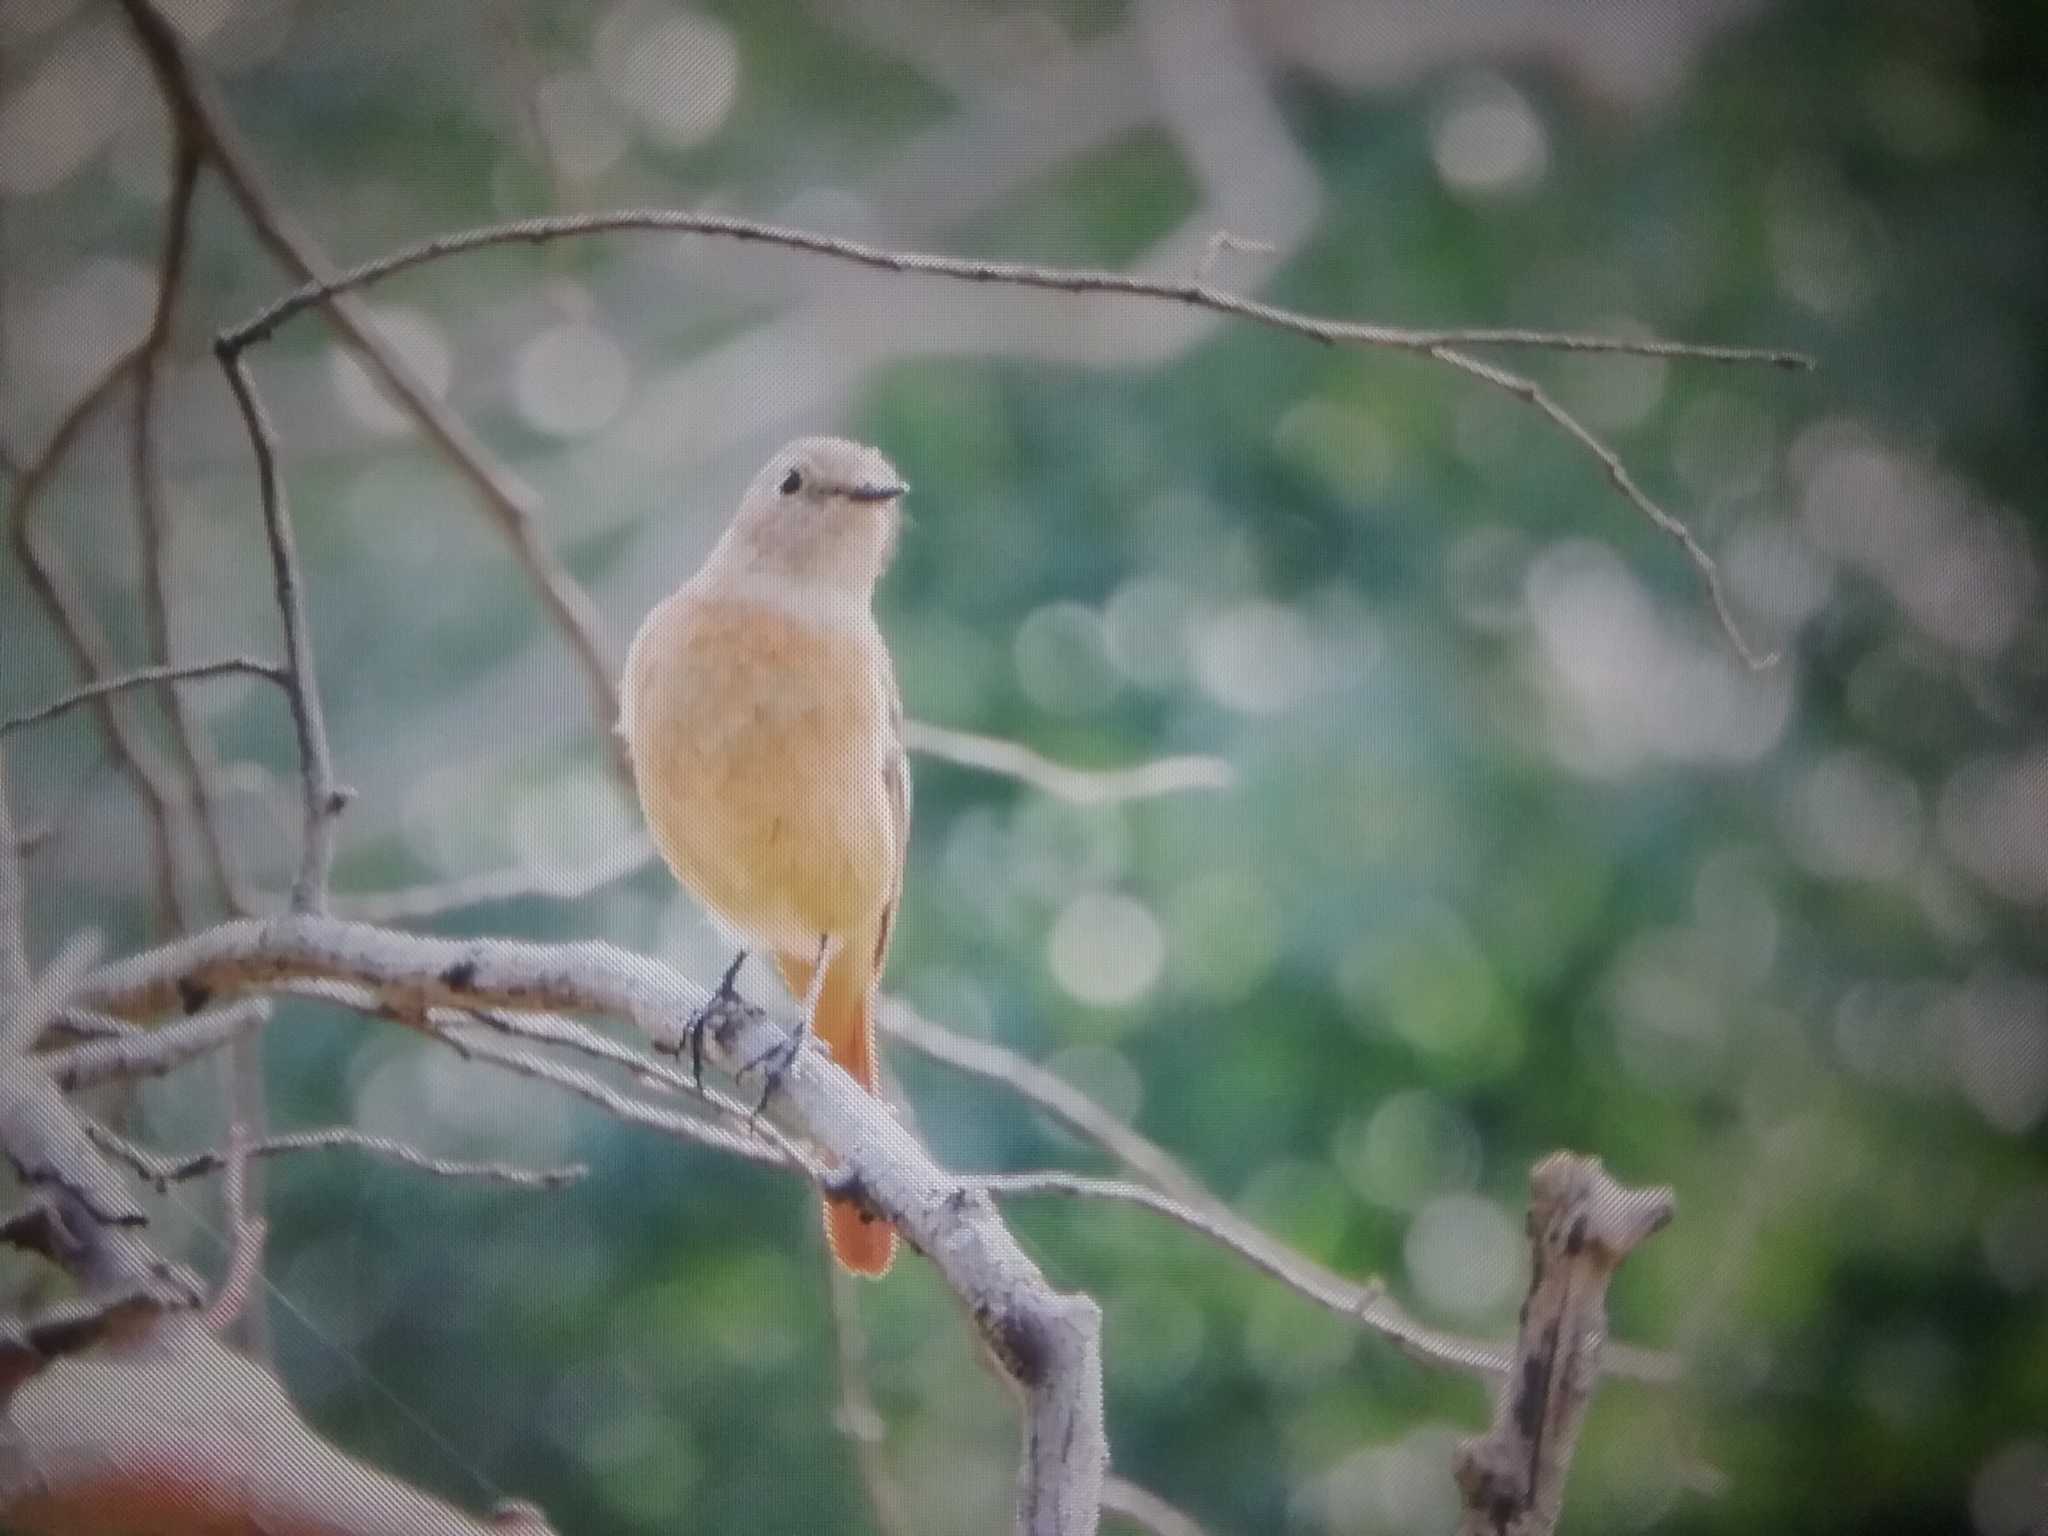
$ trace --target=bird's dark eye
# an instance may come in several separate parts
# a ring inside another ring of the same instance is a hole
[[[803,480],[800,470],[796,468],[791,468],[781,482],[779,487],[780,493],[786,496],[795,494],[802,488]]]

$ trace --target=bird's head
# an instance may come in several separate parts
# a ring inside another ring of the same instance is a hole
[[[751,482],[721,546],[721,556],[747,570],[825,594],[869,597],[891,558],[901,520],[900,500],[908,489],[892,464],[876,449],[837,437],[810,437],[794,441],[772,456]]]

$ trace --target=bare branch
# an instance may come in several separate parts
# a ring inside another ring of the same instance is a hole
[[[171,193],[166,213],[155,313],[136,359],[131,448],[131,472],[142,551],[144,615],[151,660],[162,667],[175,661],[168,604],[174,525],[165,513],[156,423],[156,403],[163,358],[170,348],[173,317],[187,267],[191,214],[201,163],[199,147],[189,124],[179,117],[174,124],[171,153]],[[209,735],[184,690],[174,684],[166,690],[173,748],[189,786],[193,812],[218,898],[232,912],[246,909],[240,881],[219,822],[218,758]]]
[[[144,1077],[161,1077],[258,1029],[269,1015],[269,1002],[261,998],[244,1000],[146,1032],[135,1031],[85,1040],[38,1058],[60,1089],[67,1091]]]
[[[491,247],[629,231],[691,234],[773,246],[819,255],[884,272],[1077,295],[1098,294],[1165,302],[1224,314],[1328,344],[1348,344],[1429,354],[1446,347],[1495,346],[1629,355],[1811,369],[1814,360],[1799,352],[1512,328],[1406,328],[1328,319],[1243,297],[1198,280],[1152,278],[1131,273],[962,258],[897,250],[725,214],[655,207],[529,218],[439,236],[359,264],[328,279],[306,282],[219,338],[234,352],[264,339],[303,310],[445,257]]]
[[[969,1038],[924,1018],[902,1000],[891,998],[879,1013],[879,1024],[885,1032],[933,1060],[1010,1089],[1104,1151],[1137,1176],[1179,1201],[1205,1207],[1215,1207],[1217,1200],[1168,1153],[1060,1077],[999,1043]]]
[[[674,1139],[692,1142],[766,1166],[787,1168],[792,1162],[767,1135],[738,1132],[696,1115],[665,1108],[621,1092],[588,1073],[535,1053],[507,1048],[462,1032],[460,1020],[436,1009],[430,1016],[429,1027],[433,1035],[468,1058],[560,1089],[593,1104],[618,1121],[645,1128]]]
[[[167,682],[237,675],[262,677],[290,691],[283,669],[248,657],[233,657],[207,662],[144,667],[97,680],[73,690],[37,708],[0,721],[0,736],[57,717],[81,705],[103,701],[108,695]]]
[[[1107,1457],[1101,1398],[1100,1311],[1088,1297],[1056,1293],[1004,1227],[989,1197],[945,1172],[879,1101],[812,1045],[789,1065],[766,1116],[810,1140],[831,1159],[833,1193],[859,1201],[887,1220],[934,1265],[1024,1397],[1024,1441],[1016,1509],[1016,1528],[1030,1536],[1075,1536],[1095,1530]],[[437,1008],[559,1012],[608,1016],[629,1022],[659,1046],[675,1050],[709,1000],[705,990],[666,966],[602,942],[548,946],[497,940],[441,940],[296,912],[266,921],[236,921],[102,968],[87,979],[78,1001],[123,1017],[154,1017],[250,990],[272,990],[295,979],[340,982],[363,988],[412,1019]],[[722,1000],[706,1017],[706,1053],[718,1068],[745,1080],[790,1036],[788,1030],[751,1005]]]
[[[1448,347],[1429,348],[1429,356],[1512,395],[1541,412],[1599,463],[1614,488],[1660,531],[1678,543],[1703,581],[1722,632],[1750,671],[1768,670],[1779,661],[1779,652],[1756,652],[1744,637],[1727,598],[1718,564],[1699,542],[1687,524],[1658,505],[1639,486],[1616,453],[1533,381]]]
[[[388,1002],[374,990],[342,981],[289,981],[274,990],[344,1007],[377,1019],[398,1022],[419,1030],[467,1059],[480,1060],[534,1080],[546,1082],[594,1104],[618,1119],[768,1166],[795,1167],[815,1181],[821,1169],[814,1159],[767,1122],[752,1121],[750,1109],[710,1086],[701,1087],[667,1063],[612,1040],[575,1021],[546,1013],[514,1014],[479,1008],[419,1007],[410,1001]],[[479,1033],[480,1029],[497,1035],[566,1049],[625,1069],[636,1078],[703,1104],[741,1130],[692,1113],[679,1113],[622,1092],[599,1079],[537,1053],[497,1047]]]
[[[580,1181],[590,1170],[582,1163],[535,1169],[494,1161],[468,1161],[437,1158],[407,1143],[340,1126],[244,1139],[243,1155],[250,1159],[275,1157],[298,1152],[348,1148],[437,1177],[480,1180],[526,1189],[554,1189]],[[232,1169],[235,1148],[203,1151],[179,1157],[152,1153],[104,1126],[89,1120],[83,1122],[88,1134],[102,1152],[130,1168],[161,1191],[172,1184]]]
[[[1496,1378],[1509,1368],[1506,1349],[1433,1330],[1405,1316],[1376,1280],[1363,1284],[1347,1280],[1277,1242],[1212,1200],[1205,1200],[1200,1208],[1133,1181],[1051,1172],[972,1176],[972,1185],[1002,1199],[1052,1195],[1116,1201],[1154,1211],[1230,1251],[1306,1299],[1382,1337],[1420,1363]]]
[[[257,464],[262,513],[288,660],[277,676],[289,699],[300,761],[304,824],[302,859],[291,897],[294,911],[315,912],[324,909],[327,882],[333,856],[335,825],[348,797],[334,782],[311,646],[311,637],[302,602],[296,548],[284,493],[276,471],[276,436],[243,361],[222,351],[219,357],[247,427]]]
[[[536,523],[542,505],[536,492],[499,460],[408,366],[379,330],[366,307],[338,291],[318,299],[335,331],[359,357],[371,375],[463,477],[510,545],[583,672],[601,740],[608,742],[614,774],[630,789],[631,772],[624,746],[611,729],[618,715],[615,660],[609,653],[597,607],[563,561],[541,540]],[[120,0],[174,114],[187,122],[255,233],[279,264],[304,284],[331,280],[336,270],[311,235],[297,224],[255,167],[255,161],[219,95],[195,65],[181,37],[148,0]]]
[[[1007,739],[958,730],[913,720],[905,724],[905,742],[912,750],[961,765],[1015,779],[1056,798],[1078,805],[1096,806],[1196,791],[1224,790],[1234,785],[1236,775],[1226,760],[1211,756],[1167,757],[1120,769],[1086,770],[1058,763],[1019,743]]]
[[[32,589],[54,624],[79,673],[90,683],[118,670],[111,643],[99,625],[61,550],[33,515],[41,495],[86,424],[134,367],[140,350],[133,347],[111,363],[63,415],[44,447],[17,477],[9,512],[9,539]],[[163,764],[126,709],[118,707],[115,695],[93,700],[94,715],[112,756],[140,800],[150,828],[156,904],[159,916],[181,930],[185,924],[170,809],[177,799]]]
[[[1599,1380],[1606,1329],[1606,1292],[1615,1270],[1641,1242],[1670,1223],[1676,1206],[1669,1188],[1627,1190],[1606,1173],[1598,1159],[1559,1151],[1531,1170],[1529,1218],[1531,1278],[1512,1370],[1502,1385],[1490,1434],[1460,1444],[1454,1468],[1464,1504],[1460,1536],[1549,1536],[1561,1510],[1564,1483],[1583,1418]]]
[[[1113,1475],[1105,1479],[1102,1506],[1105,1513],[1114,1514],[1153,1536],[1207,1536],[1202,1527],[1194,1520],[1159,1496],[1121,1477]]]

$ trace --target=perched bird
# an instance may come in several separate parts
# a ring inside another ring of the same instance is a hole
[[[751,483],[730,526],[695,575],[651,611],[632,642],[623,678],[621,730],[628,742],[639,798],[657,847],[676,877],[745,953],[765,950],[831,1056],[872,1093],[879,1080],[874,1014],[903,880],[911,804],[900,700],[888,649],[872,614],[872,594],[894,551],[905,485],[880,451],[841,439],[817,436],[796,441],[774,455]],[[893,1261],[895,1233],[850,1204],[826,1201],[825,1223],[832,1252],[849,1271],[879,1277]]]

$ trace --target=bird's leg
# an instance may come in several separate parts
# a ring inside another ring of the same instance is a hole
[[[684,1026],[684,1036],[691,1054],[694,1085],[702,1091],[703,1045],[705,1031],[721,1005],[738,1001],[736,978],[749,952],[742,948],[736,954],[714,992]],[[669,1054],[680,1054],[682,1047],[680,1042]]]
[[[798,1023],[794,1032],[783,1040],[761,1051],[743,1067],[742,1072],[767,1064],[761,1096],[754,1112],[754,1118],[758,1118],[796,1060],[812,1030],[829,967],[838,950],[839,942],[833,935],[821,933],[815,967],[804,997],[801,1001]]]

